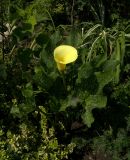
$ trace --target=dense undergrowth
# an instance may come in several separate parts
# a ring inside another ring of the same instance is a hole
[[[59,160],[63,159],[76,160],[110,160],[125,160],[130,159],[130,63],[130,21],[128,21],[130,14],[129,12],[125,20],[124,16],[124,12],[120,9],[122,5],[127,10],[129,2],[121,3],[113,0],[107,5],[108,1],[93,2],[81,0],[73,1],[71,6],[69,1],[37,0],[32,1],[2,0],[1,4],[0,47],[0,160]],[[59,72],[55,63],[53,53],[55,48],[61,44],[70,45],[76,48],[78,52],[78,58],[73,64],[68,64],[64,72]],[[88,8],[90,9],[86,14],[87,19],[83,16]]]

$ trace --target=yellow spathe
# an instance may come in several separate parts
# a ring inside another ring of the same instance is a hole
[[[57,63],[57,66],[60,71],[64,70],[66,66],[66,64],[73,62],[77,59],[78,55],[76,48],[73,47],[68,45],[62,45],[58,46],[56,49],[55,47],[54,54],[54,58]]]
[[[66,66],[66,64],[58,63],[57,62],[57,67],[59,71],[61,71],[65,70]]]

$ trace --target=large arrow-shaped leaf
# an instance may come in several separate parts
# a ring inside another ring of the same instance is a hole
[[[91,125],[94,121],[94,116],[93,118],[92,110],[95,108],[102,108],[106,106],[107,101],[107,97],[102,95],[91,95],[86,99],[85,100],[85,112],[82,116],[84,123],[89,127],[91,127]]]

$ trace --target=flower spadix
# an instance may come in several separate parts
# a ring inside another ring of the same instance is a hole
[[[54,58],[57,64],[57,65],[59,71],[63,71],[65,69],[66,65],[66,64],[71,63],[75,61],[77,59],[78,55],[76,48],[73,47],[68,45],[62,45],[58,46],[56,49],[55,47],[54,54]]]

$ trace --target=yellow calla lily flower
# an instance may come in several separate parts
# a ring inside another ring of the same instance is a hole
[[[55,47],[54,54],[54,58],[57,64],[57,65],[59,71],[63,71],[66,67],[66,64],[73,62],[77,59],[78,55],[76,48],[73,47],[68,45],[62,45],[58,46],[56,49]]]

